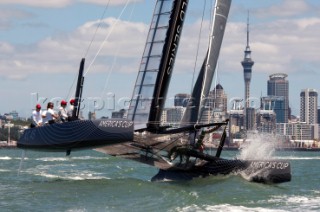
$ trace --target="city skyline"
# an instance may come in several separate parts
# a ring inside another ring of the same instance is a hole
[[[70,97],[70,88],[77,73],[79,63],[85,52],[99,23],[99,19],[105,8],[105,1],[87,1],[83,3],[72,1],[42,2],[31,0],[24,4],[19,1],[13,0],[0,2],[1,17],[0,28],[2,35],[0,42],[0,88],[1,98],[7,100],[2,103],[0,114],[6,113],[16,109],[23,118],[30,115],[32,104],[32,93],[38,93],[40,97],[51,99],[55,97],[66,98]],[[246,1],[234,0],[232,5],[220,56],[217,81],[223,86],[229,98],[239,97],[243,98],[244,94],[243,70],[241,64],[243,57],[243,51],[246,41],[246,21],[247,11],[250,10],[250,46],[254,54],[255,65],[251,80],[251,96],[258,98],[267,94],[267,87],[266,82],[270,74],[277,73],[287,73],[290,84],[290,106],[294,115],[299,115],[300,108],[300,90],[307,88],[320,89],[315,79],[319,79],[320,55],[316,48],[320,45],[318,37],[320,21],[319,14],[320,2],[312,0],[283,1],[275,0],[266,2],[250,0]],[[111,1],[103,21],[103,30],[97,32],[98,40],[93,43],[94,49],[88,54],[86,68],[91,67],[85,82],[85,98],[104,96],[109,92],[114,93],[119,97],[131,98],[132,91],[154,5],[154,1],[136,1],[136,5],[129,4],[126,13],[130,13],[135,6],[132,17],[128,15],[117,20],[122,8],[126,1]],[[201,22],[201,13],[202,3],[190,1],[189,13],[190,17],[186,23],[172,80],[169,96],[173,97],[177,93],[185,93],[191,90],[195,62],[193,58],[197,48],[197,40]],[[97,58],[97,64],[91,65],[91,61],[100,45],[111,30],[113,30],[102,51],[102,55]],[[205,50],[204,46],[206,39],[205,35],[201,40],[199,57],[195,70],[198,71],[203,59],[201,55]],[[207,29],[209,16],[207,13],[203,26]],[[130,41],[126,34],[135,34],[134,39]],[[112,27],[118,20],[117,27]],[[112,66],[116,71],[110,72]],[[114,55],[118,56],[115,60]]]

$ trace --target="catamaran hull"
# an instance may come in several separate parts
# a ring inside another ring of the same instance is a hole
[[[33,128],[25,130],[23,134],[17,143],[18,148],[42,151],[65,151],[81,149],[91,149],[97,147],[110,145],[129,141],[133,140],[133,122],[128,120],[118,119],[100,119],[98,120],[79,120],[62,123],[57,123],[45,126]]]
[[[215,161],[206,162],[206,163],[199,166],[196,165],[188,169],[170,169],[166,170],[160,169],[158,173],[150,180],[155,181],[170,181],[187,180],[191,180],[195,178],[205,177],[216,175],[239,174],[248,180],[253,182],[266,183],[280,183],[287,182],[291,181],[291,170],[290,163],[286,161],[277,161],[273,160],[267,161],[261,160],[238,160],[218,159]]]

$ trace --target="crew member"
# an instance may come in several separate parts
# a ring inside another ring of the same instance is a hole
[[[68,120],[67,109],[66,111],[67,102],[64,100],[62,100],[60,104],[62,106],[59,108],[59,112],[58,114],[60,118],[61,122],[66,122]]]
[[[54,104],[52,102],[48,102],[47,106],[47,110],[42,113],[43,123],[47,124],[51,124],[55,123],[55,119],[56,121],[59,117],[53,109],[54,108]]]
[[[36,108],[32,113],[32,122],[30,126],[32,128],[42,126],[42,121],[43,123],[42,115],[41,106],[42,105],[38,104],[37,103]]]

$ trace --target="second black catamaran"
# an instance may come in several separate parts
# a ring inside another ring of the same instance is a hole
[[[146,43],[128,112],[127,120],[109,120],[110,123],[105,120],[88,121],[78,120],[69,123],[55,124],[46,127],[46,132],[35,128],[27,130],[18,142],[18,147],[42,150],[68,151],[81,148],[96,148],[95,150],[114,156],[133,160],[159,168],[159,173],[151,180],[170,180],[189,179],[221,174],[229,174],[235,172],[242,172],[250,176],[251,181],[278,183],[291,181],[291,170],[289,162],[280,160],[249,160],[227,159],[220,158],[226,136],[226,128],[228,120],[223,122],[204,124],[200,122],[206,98],[208,95],[217,63],[232,0],[216,0],[209,43],[207,52],[189,101],[179,127],[161,126],[161,119],[177,53],[188,6],[189,0],[157,0],[152,19]],[[203,149],[203,138],[205,134],[218,129],[223,127],[223,132],[217,152],[213,155],[207,154]],[[69,124],[69,128],[73,128],[73,123],[77,123],[77,127],[81,126],[83,137],[70,137],[65,127]],[[119,127],[121,123],[127,127]],[[68,143],[68,139],[74,141]],[[46,136],[50,134],[50,139]]]

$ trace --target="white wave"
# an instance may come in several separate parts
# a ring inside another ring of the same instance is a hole
[[[69,158],[65,157],[47,157],[43,158],[39,158],[35,160],[40,161],[49,162],[58,161],[66,161],[70,160]]]
[[[7,156],[3,157],[0,157],[0,160],[12,160],[12,158]]]
[[[283,203],[285,202],[289,210],[290,209],[292,211],[311,211],[309,210],[319,211],[320,209],[320,203],[319,205],[320,200],[320,196],[318,196],[319,192],[320,191],[314,191],[315,196],[312,196],[312,192],[309,196],[303,196],[299,195],[293,196],[275,196],[267,202],[278,203]]]
[[[35,160],[49,162],[57,161],[61,161],[78,160],[105,160],[109,158],[105,157],[98,157],[86,156],[83,156],[79,157],[49,157],[39,158]]]
[[[77,160],[107,160],[110,158],[106,157],[98,157],[86,156],[82,156],[80,157],[71,157],[72,159]]]
[[[252,159],[258,160],[265,159],[271,159],[273,156],[275,151],[274,144],[275,137],[269,135],[259,134],[248,134],[247,137],[248,137],[247,141],[241,148],[240,154],[237,157],[240,159],[245,159],[243,160]]]
[[[0,172],[10,172],[10,170],[6,169],[0,169]]]
[[[214,211],[235,212],[249,212],[247,211],[254,212],[283,212],[287,210],[275,209],[271,209],[259,207],[254,207],[238,206],[239,205],[236,206],[228,204],[221,204],[219,205],[207,205],[199,206],[195,205],[187,206],[182,208],[178,207],[175,211],[189,212],[195,212],[193,211],[201,212]]]
[[[194,192],[190,192],[189,195],[195,197],[193,198],[197,199],[199,198],[199,194],[198,193],[193,191]]]
[[[36,176],[39,176],[51,179],[55,179],[70,180],[88,180],[95,179],[93,180],[104,179],[111,179],[104,176],[101,176],[95,173],[88,173],[90,172],[84,173],[67,173],[55,174],[44,172],[39,172],[37,173],[32,173]]]
[[[296,156],[280,156],[276,157],[276,159],[280,159],[291,160],[320,160],[320,156],[310,157],[306,157],[300,156],[302,157],[298,156],[300,157]]]

